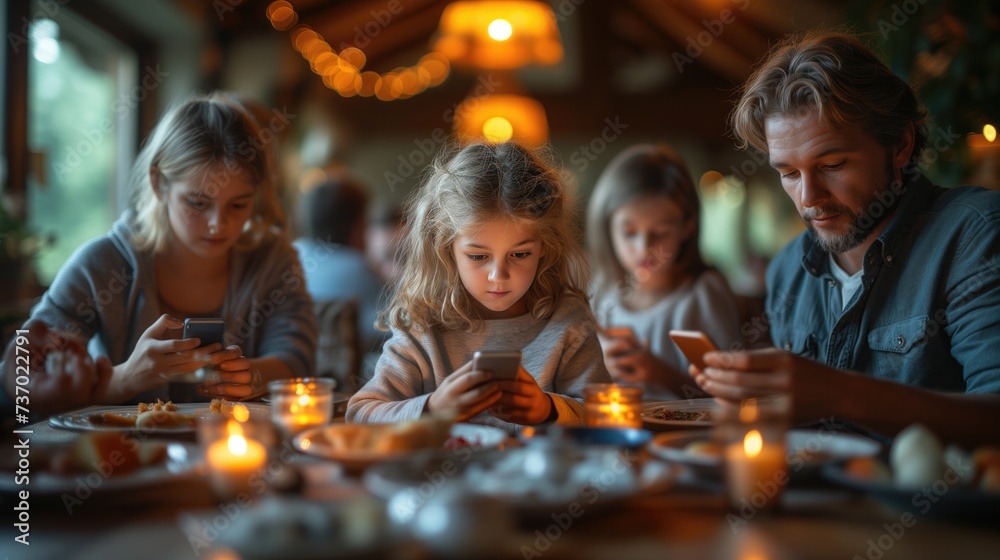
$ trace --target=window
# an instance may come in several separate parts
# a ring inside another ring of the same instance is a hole
[[[31,156],[27,189],[29,225],[34,231],[55,235],[55,242],[40,253],[36,265],[40,281],[47,286],[68,257],[85,241],[105,233],[126,205],[129,169],[135,153],[137,108],[133,90],[137,85],[137,58],[132,50],[64,6],[55,12],[32,20],[29,28],[28,97],[28,147]],[[33,2],[32,13],[42,12],[39,3]]]

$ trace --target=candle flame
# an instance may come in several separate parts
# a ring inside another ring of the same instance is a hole
[[[243,430],[239,423],[234,421],[230,421],[226,423],[227,429],[227,433],[231,436],[243,436]]]
[[[298,398],[298,402],[301,406],[305,407],[309,405],[311,400],[311,398],[307,395],[303,394]]]
[[[992,142],[996,139],[997,135],[997,131],[995,127],[991,124],[986,124],[983,128],[983,134],[985,138],[988,142]]]
[[[241,456],[246,454],[248,447],[246,439],[240,435],[231,435],[228,440],[228,448],[233,455]]]
[[[747,433],[744,439],[744,447],[745,453],[748,458],[753,458],[760,454],[763,445],[762,436],[758,430],[752,430]]]

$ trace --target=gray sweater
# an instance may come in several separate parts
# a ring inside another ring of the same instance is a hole
[[[139,252],[132,246],[129,217],[127,213],[117,220],[110,232],[81,246],[60,270],[52,284],[32,312],[32,317],[65,330],[83,341],[91,341],[91,352],[106,355],[115,366],[127,360],[140,337],[161,315],[153,257],[150,252]],[[233,251],[230,279],[221,314],[226,321],[226,344],[238,344],[247,358],[274,357],[285,362],[298,377],[313,374],[317,327],[310,297],[306,291],[297,255],[287,238],[271,236],[252,252]],[[167,387],[163,387],[135,396],[134,402],[167,397]]]
[[[483,321],[481,329],[474,332],[435,329],[428,332],[394,330],[384,347],[373,377],[348,403],[347,421],[359,423],[384,423],[415,419],[420,416],[430,395],[446,377],[472,359],[474,351],[522,351],[522,366],[534,377],[540,388],[551,396],[558,413],[558,424],[579,425],[584,423],[583,388],[589,383],[611,383],[595,331],[595,323],[585,301],[576,296],[566,295],[557,309],[549,319],[537,319],[527,314],[515,318]],[[484,412],[472,418],[470,422],[495,426],[513,433],[519,427]]]

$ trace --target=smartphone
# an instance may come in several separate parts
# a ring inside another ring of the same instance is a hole
[[[200,347],[204,347],[217,342],[225,347],[224,337],[225,333],[225,320],[221,318],[187,318],[184,323],[183,330],[183,338],[196,338],[200,339]]]
[[[478,351],[474,353],[473,362],[473,370],[485,370],[491,372],[494,379],[505,380],[514,380],[517,376],[521,361],[521,352],[482,352]]]
[[[634,330],[630,327],[626,326],[610,326],[602,330],[608,338],[635,338]]]
[[[702,357],[708,352],[718,350],[713,343],[703,332],[686,330],[669,330],[669,336],[681,350],[684,355],[690,362],[700,369],[704,370],[706,366]]]

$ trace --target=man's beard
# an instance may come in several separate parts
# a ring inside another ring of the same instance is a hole
[[[819,208],[808,208],[803,212],[802,217],[819,245],[824,251],[834,254],[841,254],[860,246],[893,212],[900,198],[897,180],[889,179],[883,190],[871,192],[862,205],[862,211],[856,213],[846,206],[837,204],[825,205]],[[812,225],[812,218],[840,214],[848,218],[849,226],[846,232],[839,234],[822,234]],[[888,208],[878,196],[884,193],[891,193],[891,204]],[[890,161],[887,167],[887,178],[894,178]],[[875,208],[881,210],[877,217],[874,212]]]

